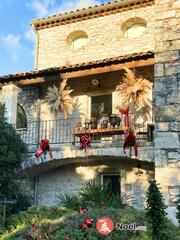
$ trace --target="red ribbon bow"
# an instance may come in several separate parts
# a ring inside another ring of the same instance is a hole
[[[134,133],[132,132],[134,131],[129,130],[126,136],[125,142],[123,148],[125,153],[125,149],[129,147],[132,147],[133,145],[135,154],[136,158],[138,154],[138,150],[136,142],[136,137]]]
[[[53,158],[52,153],[52,151],[50,147],[49,142],[47,139],[42,139],[40,142],[40,146],[38,150],[35,152],[35,156],[38,157],[40,157],[42,154],[43,153],[46,151],[48,151],[51,158]]]
[[[85,152],[87,148],[90,147],[90,140],[89,136],[85,135],[84,135],[80,137],[80,148],[81,150],[85,149]]]
[[[120,113],[125,115],[124,120],[125,127],[129,128],[130,126],[130,120],[129,113],[129,109],[125,108],[120,108],[119,111]]]

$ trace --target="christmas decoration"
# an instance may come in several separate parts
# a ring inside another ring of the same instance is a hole
[[[82,230],[86,230],[88,228],[87,224],[83,223],[85,224],[82,224]]]
[[[96,223],[96,227],[99,233],[102,235],[108,236],[113,230],[114,228],[114,224],[112,220],[113,219],[111,219],[107,217],[103,217],[99,219],[98,220]]]
[[[81,230],[86,230],[88,228],[92,227],[93,223],[93,219],[85,219],[84,223],[83,223],[81,228],[83,229]]]
[[[124,151],[125,153],[125,149],[129,147],[134,147],[135,156],[137,157],[138,153],[138,150],[136,142],[136,137],[133,131],[131,130],[129,130],[126,134],[125,142],[123,146]]]
[[[86,223],[88,227],[92,227],[93,223],[93,219],[85,219],[85,225]]]
[[[86,213],[86,209],[81,209],[80,208],[79,213],[84,214]]]
[[[124,68],[125,72],[126,71],[124,78],[123,76],[123,82],[119,84],[116,88],[116,91],[119,91],[122,97],[122,105],[125,106],[129,107],[132,105],[133,105],[139,108],[146,106],[150,106],[151,104],[150,94],[152,87],[152,83],[141,76],[139,76],[133,71],[125,67]]]
[[[90,147],[90,137],[86,135],[84,135],[80,137],[80,148],[81,150],[85,149],[85,152],[87,148]]]
[[[151,228],[152,240],[158,240],[163,239],[162,234],[162,230],[163,232],[166,227],[166,213],[165,211],[166,207],[164,203],[163,197],[157,184],[155,180],[151,181],[147,191],[147,203],[146,214],[148,218]]]
[[[60,85],[59,90],[56,86],[50,87],[48,88],[48,92],[46,96],[46,101],[49,105],[52,112],[56,114],[61,111],[64,115],[66,119],[67,117],[67,116],[72,114],[74,103],[75,105],[76,99],[76,98],[71,96],[70,94],[71,94],[73,90],[70,90],[68,86],[67,88],[67,79],[64,79],[62,83]]]
[[[42,139],[40,142],[40,146],[38,150],[35,152],[35,156],[38,158],[43,154],[41,153],[45,153],[46,155],[47,150],[49,152],[49,156],[52,158],[53,158],[51,149],[49,143],[50,142],[46,139]]]

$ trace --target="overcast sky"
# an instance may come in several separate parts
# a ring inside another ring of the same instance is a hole
[[[67,11],[79,8],[87,7],[99,3],[107,2],[110,0],[0,0],[0,75],[18,72],[31,71],[34,67],[34,34],[31,29],[30,25],[31,19],[44,17],[53,14]]]

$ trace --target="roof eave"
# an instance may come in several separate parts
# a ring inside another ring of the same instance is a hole
[[[94,13],[103,11],[104,12],[108,11],[115,8],[123,7],[136,4],[143,2],[143,0],[121,0],[119,1],[109,2],[104,4],[98,5],[96,5],[92,7],[80,9],[80,10],[78,9],[74,11],[67,12],[60,14],[55,15],[39,19],[33,19],[31,23],[32,23],[32,27],[33,25],[36,30],[36,26],[38,26],[42,24],[45,25],[50,21],[53,22],[59,21],[60,22],[65,20],[79,17],[85,15],[89,15]],[[148,0],[144,0],[144,2],[148,2]]]

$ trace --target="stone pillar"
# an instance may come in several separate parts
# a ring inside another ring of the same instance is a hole
[[[85,117],[90,118],[91,116],[91,97],[90,97],[86,95],[81,95],[79,96],[78,97],[78,102],[80,115],[85,118]]]
[[[153,102],[154,100],[155,126],[155,178],[161,185],[165,200],[168,207],[167,211],[170,218],[176,223],[175,213],[176,211],[175,203],[178,193],[180,193],[180,50],[180,30],[179,26],[180,22],[180,0],[156,0],[155,3],[156,10],[155,35],[155,70],[154,91]]]
[[[11,124],[16,124],[17,110],[17,98],[18,94],[21,90],[20,88],[15,85],[11,84],[13,85],[7,85],[2,87],[2,93],[4,100],[6,112],[5,114],[6,114],[7,121]]]
[[[117,106],[122,107],[121,101],[122,103],[122,98],[119,92],[115,91],[112,93],[112,113],[115,114],[119,114],[119,110],[116,108]]]

